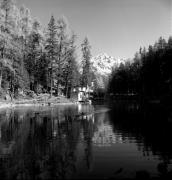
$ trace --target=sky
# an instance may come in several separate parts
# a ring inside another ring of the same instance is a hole
[[[39,19],[44,27],[46,28],[52,14],[56,19],[63,15],[67,18],[71,29],[76,33],[78,37],[77,41],[78,47],[82,40],[87,36],[89,40],[92,47],[91,51],[93,56],[105,53],[116,58],[121,58],[126,59],[134,57],[135,52],[138,51],[139,47],[142,46],[148,47],[148,45],[153,45],[157,41],[160,36],[164,37],[166,40],[172,33],[172,0],[17,0],[18,4],[21,5],[23,4],[31,10],[31,15]]]

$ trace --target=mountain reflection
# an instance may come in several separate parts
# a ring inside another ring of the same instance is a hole
[[[131,175],[130,164],[135,163],[135,158],[138,164],[147,163],[148,165],[150,161],[154,164],[146,169],[153,171],[153,167],[157,167],[155,174],[161,176],[168,173],[171,169],[172,150],[169,146],[171,131],[171,126],[167,123],[161,123],[160,118],[160,114],[154,115],[148,111],[141,112],[138,105],[136,106],[133,104],[121,109],[119,105],[111,111],[105,106],[93,106],[83,105],[47,107],[8,109],[1,111],[0,116],[0,176],[4,179],[62,179],[83,178],[83,176],[89,178],[95,178],[102,177],[101,173],[105,174],[105,177],[111,177],[114,173],[116,169],[122,169],[119,174],[124,177],[122,172],[124,168]],[[156,119],[156,127],[154,121],[149,122],[153,115]],[[141,170],[133,166],[133,171]],[[143,160],[140,163],[138,160],[141,156]],[[103,172],[99,172],[103,165]],[[148,160],[142,157],[150,157]],[[143,118],[147,119],[146,124]],[[109,157],[111,158],[106,162]],[[131,159],[131,154],[133,158]]]
[[[95,114],[95,117],[97,121],[96,127],[97,127],[94,133],[94,135],[92,139],[93,143],[98,146],[110,146],[115,143],[123,143],[121,134],[119,134],[113,131],[113,128],[111,123],[110,125],[109,118],[109,114],[107,113],[98,113],[100,114]]]

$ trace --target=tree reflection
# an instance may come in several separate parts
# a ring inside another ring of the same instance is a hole
[[[138,148],[145,156],[158,158],[157,172],[160,177],[169,177],[171,172],[170,168],[172,157],[172,149],[169,145],[171,141],[172,127],[170,123],[164,119],[161,121],[162,118],[167,118],[161,108],[160,109],[149,107],[143,108],[134,102],[133,106],[127,103],[119,104],[109,113],[104,112],[101,108],[89,106],[82,106],[62,107],[60,106],[55,108],[51,107],[47,108],[27,109],[9,109],[0,113],[0,176],[4,179],[64,179],[75,178],[81,165],[86,173],[91,173],[94,168],[95,155],[94,152],[95,147],[100,146],[111,146],[117,143],[126,143],[126,141],[130,143],[134,142]],[[144,170],[136,173],[137,178],[142,174],[148,177],[149,173]]]
[[[83,120],[82,123],[83,121],[83,133],[85,145],[84,152],[85,150],[86,165],[89,171],[91,169],[93,161],[92,148],[92,138],[94,134],[94,120],[92,114],[88,114],[90,115],[86,115]],[[85,118],[85,122],[84,120]]]
[[[51,179],[49,178],[58,179],[56,178],[64,179],[71,175],[72,173],[76,171],[75,163],[77,159],[76,156],[76,152],[77,144],[79,139],[80,131],[80,122],[74,120],[74,115],[72,110],[68,109],[63,110],[57,109],[51,109],[45,112],[35,112],[29,113],[29,111],[25,111],[21,112],[11,111],[7,114],[2,114],[0,118],[1,119],[0,133],[1,131],[0,148],[0,166],[2,167],[0,171],[1,176],[4,179]],[[7,117],[5,121],[1,120],[5,117]]]
[[[158,105],[153,105],[147,104],[141,105],[137,102],[126,102],[124,101],[113,107],[113,111],[111,111],[111,121],[113,125],[115,132],[115,128],[121,132],[122,136],[126,138],[132,142],[134,138],[134,140],[137,145],[139,151],[142,151],[144,156],[150,157],[151,156],[158,159],[160,163],[157,168],[157,170],[159,173],[160,177],[168,172],[167,170],[171,163],[172,157],[172,148],[171,144],[172,128],[172,124],[168,120],[168,112],[165,108]],[[130,108],[132,103],[137,104],[135,110]]]

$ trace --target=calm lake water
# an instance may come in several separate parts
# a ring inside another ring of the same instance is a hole
[[[146,177],[162,177],[172,172],[172,138],[172,114],[168,111],[158,106],[148,106],[142,107],[134,102],[117,102],[113,105],[79,105],[47,107],[35,107],[8,109],[0,110],[0,177],[3,179],[86,179],[105,179],[114,178],[121,179],[125,178]]]

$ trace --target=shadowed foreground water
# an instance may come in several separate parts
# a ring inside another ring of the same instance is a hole
[[[78,179],[82,178],[99,179],[97,178],[105,179],[143,178],[170,177],[172,169],[172,152],[171,143],[172,131],[171,114],[165,111],[160,107],[141,107],[136,103],[127,103],[117,103],[110,107],[106,105],[77,105],[67,106],[45,107],[21,108],[1,110],[0,115],[0,177],[3,179]]]

